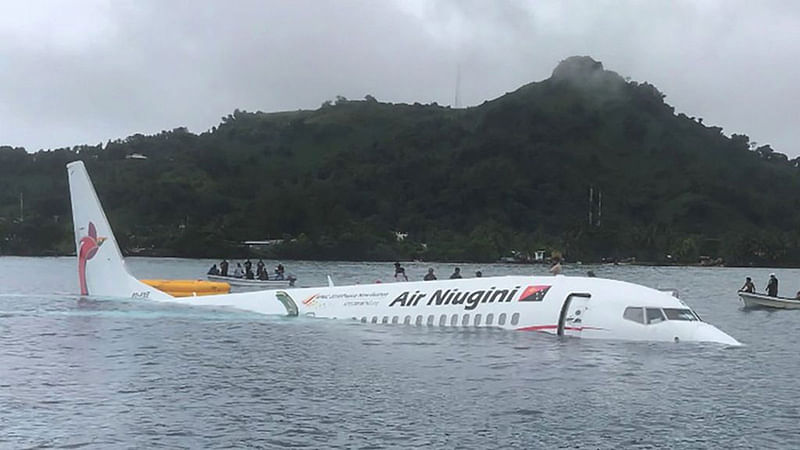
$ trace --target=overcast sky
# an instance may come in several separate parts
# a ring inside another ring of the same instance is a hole
[[[184,125],[194,132],[206,131],[235,109],[270,111],[314,108],[337,95],[358,99],[369,93],[381,101],[454,104],[457,68],[461,71],[460,105],[471,106],[548,77],[558,62],[571,55],[590,55],[621,75],[656,85],[678,112],[704,118],[704,124],[723,127],[725,134],[743,133],[792,157],[800,155],[796,109],[800,108],[800,1],[649,1],[339,0],[228,0],[4,0],[0,2],[0,145],[25,146],[28,150],[100,143],[138,133],[150,134]]]

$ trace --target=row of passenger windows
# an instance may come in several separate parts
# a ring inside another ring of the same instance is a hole
[[[414,318],[410,315],[406,315],[402,320],[403,325],[411,325],[413,320],[414,326],[420,326],[424,325],[431,326],[437,325],[441,327],[450,326],[450,327],[489,326],[495,325],[494,321],[495,316],[491,313],[485,315],[485,321],[483,321],[483,317],[480,313],[473,316],[469,314],[453,314],[449,316],[445,313],[438,316],[431,314],[427,316],[419,315]],[[399,324],[401,319],[400,316],[373,316],[369,319],[365,316],[359,320],[363,323],[369,322],[375,324],[379,323],[386,324]],[[497,326],[505,326],[507,317],[506,313],[502,313],[497,316]],[[515,326],[519,324],[519,313],[512,313],[510,321],[510,325]]]
[[[668,320],[693,321],[699,321],[700,319],[691,309],[671,308],[657,308],[627,307],[622,315],[625,319],[644,324],[652,324]]]

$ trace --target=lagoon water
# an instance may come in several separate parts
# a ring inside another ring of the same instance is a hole
[[[746,344],[739,348],[695,344],[633,343],[561,339],[539,333],[373,325],[320,319],[270,317],[242,312],[160,304],[144,301],[79,298],[73,258],[0,258],[0,448],[392,448],[396,447],[469,448],[794,448],[800,446],[800,311],[741,311],[735,292],[749,274],[762,289],[771,270],[778,274],[782,295],[800,291],[800,270],[566,265],[565,274],[581,275],[591,268],[600,276],[673,289],[705,319]],[[339,284],[391,279],[391,263],[283,262],[303,285],[323,285],[327,273]],[[130,258],[128,265],[138,277],[196,278],[210,266],[211,260]],[[546,274],[544,266],[462,265],[464,274]],[[405,264],[408,274],[419,279],[430,265],[442,277],[450,274],[453,264]]]

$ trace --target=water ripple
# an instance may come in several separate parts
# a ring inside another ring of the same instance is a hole
[[[800,385],[796,382],[800,336],[800,314],[791,312],[740,311],[732,293],[746,274],[758,278],[770,270],[609,267],[593,267],[598,275],[679,288],[684,299],[705,318],[749,345],[737,349],[708,345],[579,341],[534,333],[371,325],[351,322],[274,318],[227,310],[213,310],[126,300],[85,299],[62,292],[74,283],[74,262],[70,259],[0,259],[0,277],[22,265],[26,272],[48,269],[39,291],[26,285],[0,298],[0,448],[118,448],[147,447],[188,448],[371,448],[422,447],[449,448],[787,448],[799,441]],[[333,279],[356,279],[360,270],[371,278],[385,266],[376,264],[295,263],[309,271],[343,271]],[[206,261],[176,260],[133,260],[138,269],[164,272],[170,267],[196,272]],[[784,270],[778,274],[789,291],[800,289],[800,271]],[[491,272],[537,269],[497,266]],[[15,281],[7,276],[0,284],[5,290]]]

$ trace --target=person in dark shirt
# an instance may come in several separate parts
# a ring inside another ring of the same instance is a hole
[[[284,271],[285,270],[281,263],[276,268],[274,272],[275,273],[274,278],[276,280],[285,280]]]
[[[428,281],[437,280],[437,278],[434,273],[434,269],[429,267],[428,272],[424,277],[424,281]]]
[[[482,277],[482,272],[480,270],[475,272],[475,277],[479,278]]]
[[[263,259],[259,259],[259,260],[257,264],[256,276],[260,279],[261,279],[262,274],[264,271],[265,265],[263,261]]]
[[[244,263],[244,268],[246,273],[251,271],[252,267],[252,263],[248,258]]]
[[[395,268],[395,273],[394,275],[395,281],[408,281],[408,278],[405,272],[405,269],[401,266],[399,262],[395,262],[394,264]]]
[[[213,264],[212,266],[207,273],[209,275],[219,275],[220,273],[219,269],[218,269],[216,264]]]
[[[223,260],[220,264],[220,275],[224,276],[228,276],[228,268],[229,264],[227,260]]]
[[[739,289],[740,292],[753,293],[755,292],[755,286],[751,279],[751,277],[746,277],[746,280],[744,284],[740,290]]]
[[[454,271],[449,278],[452,279],[461,279],[462,277],[461,273],[460,272],[460,268],[458,267],[457,266],[454,270]]]
[[[777,297],[778,291],[778,279],[777,279],[775,274],[771,272],[767,287],[767,292],[768,296],[773,297]]]

